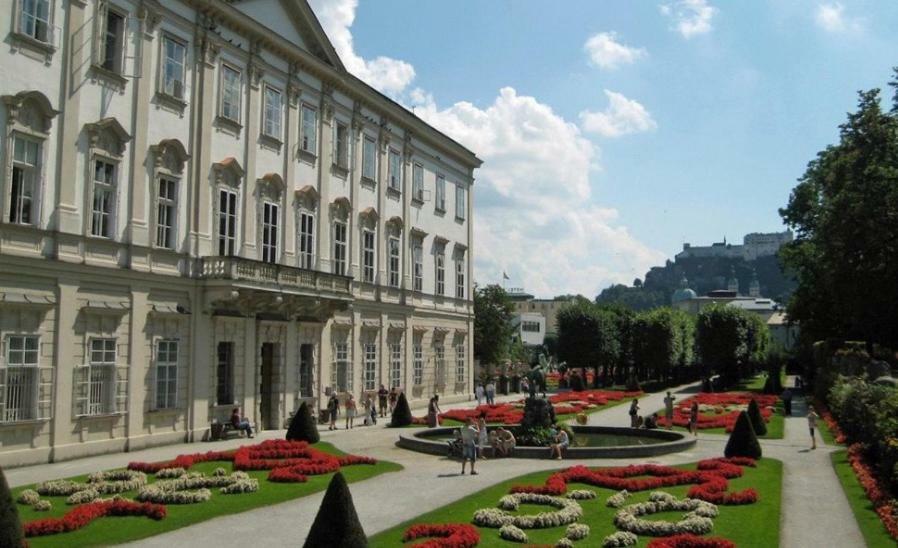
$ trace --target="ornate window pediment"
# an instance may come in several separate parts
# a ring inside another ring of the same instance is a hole
[[[219,162],[214,163],[212,166],[215,184],[222,184],[236,188],[239,187],[245,172],[236,159],[232,157],[228,157]]]
[[[343,219],[347,219],[352,208],[348,198],[342,196],[335,199],[330,205],[332,214],[336,218]]]
[[[2,95],[2,100],[8,110],[8,124],[14,124],[41,134],[48,134],[53,118],[60,112],[53,109],[49,99],[41,92],[32,90],[20,92],[14,95]]]
[[[97,122],[86,124],[85,130],[89,139],[90,148],[101,150],[115,157],[119,157],[124,153],[125,145],[129,142],[131,138],[118,121],[114,118],[105,118]]]
[[[258,180],[258,188],[260,197],[266,198],[275,202],[280,202],[281,197],[285,189],[285,184],[281,176],[276,173],[267,173]]]
[[[178,175],[182,174],[186,162],[190,157],[182,143],[177,139],[165,139],[156,145],[152,145],[150,148],[153,154],[154,164],[157,169],[161,169],[172,174]]]
[[[379,217],[377,210],[373,207],[368,207],[359,212],[359,219],[360,225],[371,228],[375,228],[377,224]]]
[[[296,204],[300,207],[312,211],[316,211],[320,197],[316,189],[311,185],[306,185],[295,191],[294,195]]]

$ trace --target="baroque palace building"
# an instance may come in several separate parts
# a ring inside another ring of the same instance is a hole
[[[226,420],[235,405],[260,429],[279,429],[303,400],[318,410],[332,390],[358,397],[383,385],[403,388],[412,403],[425,401],[433,393],[460,400],[472,392],[472,173],[482,162],[472,153],[346,71],[305,0],[10,0],[0,16],[6,46],[0,54],[0,182],[0,466],[36,463],[201,439],[213,420]]]

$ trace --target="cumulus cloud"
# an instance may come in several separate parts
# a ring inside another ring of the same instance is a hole
[[[708,4],[706,0],[678,0],[674,2],[660,5],[661,12],[672,20],[672,29],[680,33],[684,38],[688,39],[694,36],[707,33],[712,30],[712,19],[717,9]]]
[[[605,89],[604,92],[609,102],[605,110],[601,112],[584,111],[579,114],[581,125],[584,131],[597,134],[607,138],[613,138],[628,134],[651,131],[657,128],[657,124],[645,107],[637,101],[630,99],[619,93]]]
[[[309,0],[312,8],[346,68],[353,74],[387,95],[397,96],[405,90],[415,77],[414,67],[407,62],[383,56],[367,60],[355,53],[352,34],[350,30],[355,18],[358,0]]]
[[[838,33],[857,30],[861,29],[861,19],[849,17],[845,12],[844,6],[841,3],[819,4],[815,13],[815,22],[821,28],[829,32]]]
[[[647,54],[646,49],[627,46],[617,41],[616,32],[601,32],[590,37],[584,44],[584,48],[593,64],[602,69],[614,69],[622,65],[633,63]]]

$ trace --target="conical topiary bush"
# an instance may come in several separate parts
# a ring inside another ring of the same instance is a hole
[[[390,426],[393,427],[403,427],[412,424],[412,415],[404,392],[400,392],[395,406],[393,410]]]
[[[315,519],[304,544],[304,548],[329,548],[333,547],[350,548],[364,548],[368,546],[367,538],[359,521],[348,486],[342,474],[337,471],[331,480]]]
[[[0,546],[17,548],[24,545],[24,534],[16,505],[13,499],[4,474],[0,468]]]
[[[292,441],[306,441],[310,443],[317,443],[320,439],[316,423],[311,415],[306,402],[303,402],[293,417],[286,434],[286,439]]]
[[[758,405],[755,399],[752,399],[748,407],[747,413],[752,425],[754,431],[757,436],[764,436],[767,432],[766,424],[762,416]]]
[[[725,456],[728,458],[737,456],[746,457],[757,459],[761,457],[762,451],[756,435],[754,431],[747,413],[743,411],[739,415],[728,441],[725,450]]]

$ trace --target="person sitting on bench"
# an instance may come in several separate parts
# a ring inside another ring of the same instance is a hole
[[[238,407],[233,408],[230,421],[233,428],[239,431],[242,430],[246,432],[248,438],[253,438],[252,430],[252,426],[250,425],[249,421],[240,415],[240,408]]]

